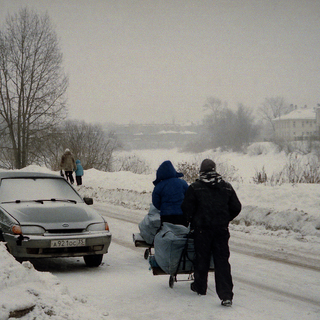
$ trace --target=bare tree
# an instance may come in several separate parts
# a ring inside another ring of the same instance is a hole
[[[235,122],[233,128],[231,127],[230,128],[231,131],[233,129],[233,140],[232,145],[235,150],[240,150],[243,146],[248,145],[255,140],[258,135],[259,131],[258,125],[255,122],[253,114],[252,109],[249,108],[240,103],[235,113]]]
[[[204,110],[209,111],[209,114],[211,118],[211,120],[217,119],[221,117],[221,115],[227,107],[227,102],[221,102],[223,101],[218,98],[214,97],[211,97],[207,98],[207,101],[204,106],[203,105]]]
[[[31,157],[34,164],[43,165],[54,170],[59,170],[59,166],[62,152],[63,148],[62,148],[64,141],[64,128],[59,127],[53,128],[49,134],[49,131],[45,140],[41,142],[41,147],[39,146],[38,152],[32,153]]]
[[[258,133],[257,125],[254,122],[254,118],[250,109],[241,104],[238,104],[238,108],[235,112],[219,102],[221,100],[213,100],[216,102],[212,104],[211,112],[204,122],[207,129],[208,139],[210,142],[212,148],[220,147],[240,151],[243,146],[248,144],[254,140]]]
[[[79,158],[84,169],[96,168],[97,170],[110,171],[112,166],[112,155],[115,150],[121,146],[114,132],[104,132],[102,125],[93,124],[89,124],[83,121],[69,121],[71,120],[65,122],[64,128],[62,129],[61,144],[62,150],[69,148],[78,160]]]
[[[282,116],[290,112],[294,109],[293,105],[288,105],[285,101],[283,97],[279,97],[268,98],[267,97],[260,108],[259,106],[259,113],[262,119],[267,122],[268,125],[272,128],[272,132],[276,131],[275,130],[275,126],[273,120]]]
[[[42,148],[43,142],[47,137],[48,133],[65,117],[65,104],[64,95],[68,85],[68,81],[62,70],[62,54],[59,47],[57,38],[47,14],[41,16],[25,8],[15,14],[7,16],[6,22],[0,34],[0,133],[6,143],[3,147],[13,156],[15,168],[22,168],[29,164],[31,155],[37,152]]]

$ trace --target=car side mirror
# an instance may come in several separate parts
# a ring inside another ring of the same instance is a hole
[[[93,205],[93,198],[89,197],[84,197],[83,199],[86,204],[89,205]]]

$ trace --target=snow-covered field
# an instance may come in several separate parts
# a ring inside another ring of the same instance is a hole
[[[141,218],[149,207],[156,169],[163,160],[171,160],[175,166],[180,161],[190,161],[200,163],[203,158],[211,157],[218,163],[227,163],[235,167],[240,178],[233,185],[243,205],[243,210],[230,227],[233,238],[239,239],[238,244],[252,242],[267,250],[272,251],[271,244],[276,248],[290,248],[291,252],[297,252],[306,260],[313,256],[320,257],[320,184],[283,184],[279,186],[258,185],[251,182],[255,172],[263,167],[268,175],[282,168],[287,159],[285,155],[268,149],[260,155],[229,153],[213,154],[208,153],[199,155],[180,153],[176,150],[146,150],[134,152],[138,157],[146,160],[153,173],[147,174],[134,174],[130,172],[101,172],[93,169],[85,171],[82,187],[76,187],[81,195],[94,197],[97,208],[117,208],[123,212],[138,212]],[[95,319],[152,319],[152,313],[141,310],[139,316],[134,306],[142,301],[129,300],[133,313],[131,317],[122,317],[121,305],[132,288],[133,273],[127,273],[124,267],[118,269],[118,276],[122,281],[122,286],[128,289],[119,294],[116,283],[110,279],[109,293],[114,291],[113,308],[119,310],[119,317],[107,308],[100,310],[91,305],[83,296],[72,293],[76,287],[77,279],[72,272],[62,275],[60,279],[49,272],[40,272],[35,270],[30,262],[20,264],[6,251],[4,245],[0,243],[0,320],[9,319],[10,312],[35,307],[20,319],[55,320],[66,319],[70,320]],[[242,309],[237,313],[217,312],[222,316],[214,318],[214,312],[206,309],[200,303],[202,319],[254,319],[260,319],[255,312],[247,313]],[[320,310],[301,310],[299,317],[295,310],[289,308],[284,310],[282,319],[300,319],[302,314],[307,319],[320,319]],[[138,232],[137,225],[126,229],[119,223],[112,220],[111,232],[124,239],[131,236],[134,231]],[[99,268],[108,273],[117,258],[110,252],[104,257],[104,265]],[[319,279],[305,279],[306,286],[311,282],[320,290],[319,272],[315,272]],[[146,273],[143,269],[136,274],[133,282],[139,282],[148,272],[146,264]],[[23,170],[48,172],[49,169],[31,166]],[[154,289],[155,300],[162,299],[164,292]],[[98,272],[90,269],[90,274],[94,280]],[[252,300],[259,299],[249,293],[243,292]],[[62,281],[63,277],[72,284],[70,288]],[[266,308],[271,308],[272,297],[269,302],[265,301]],[[181,319],[173,313],[172,319]],[[190,318],[187,316],[183,319],[196,319],[194,316]],[[207,307],[208,300],[202,299]],[[281,282],[281,275],[275,280]],[[235,302],[233,310],[238,310]],[[260,320],[269,318],[261,316]]]

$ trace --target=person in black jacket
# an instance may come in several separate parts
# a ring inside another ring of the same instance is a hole
[[[233,297],[233,285],[229,260],[230,253],[228,243],[230,236],[228,227],[230,221],[234,219],[241,211],[241,204],[231,184],[223,180],[221,176],[216,171],[216,166],[214,162],[208,158],[202,161],[200,168],[200,177],[188,187],[184,200],[181,207],[186,218],[190,224],[190,228],[194,231],[195,259],[194,266],[194,281],[191,285],[191,290],[196,292],[201,295],[205,295],[207,290],[208,274],[211,256],[213,256],[215,273],[216,291],[220,299],[223,306],[231,306]]]

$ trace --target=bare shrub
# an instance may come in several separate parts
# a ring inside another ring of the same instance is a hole
[[[195,181],[195,180],[199,178],[199,170],[200,164],[197,162],[189,162],[185,161],[177,164],[177,170],[178,172],[182,172],[184,175],[184,180],[185,180],[189,183],[191,183]],[[218,162],[218,163],[215,161],[217,165],[217,172],[222,176],[224,180],[232,182],[233,181],[239,181],[239,177],[237,175],[237,169],[233,166],[225,162]]]
[[[255,174],[253,178],[254,183],[259,184],[266,183],[268,180],[266,172],[264,166],[263,166],[261,170],[256,170]]]
[[[128,156],[118,157],[113,160],[112,167],[112,171],[129,171],[138,174],[147,174],[151,173],[151,171],[150,167],[146,162],[146,161],[141,159],[135,155],[131,155],[133,156]]]
[[[237,173],[239,171],[233,166],[226,162],[218,162],[217,165],[217,169],[218,173],[222,176],[224,180],[231,182],[242,182],[239,180],[241,180]]]
[[[295,154],[291,154],[285,167],[284,170],[288,178],[288,182],[293,183],[319,183],[320,181],[319,169],[320,165],[318,158],[312,156],[311,154],[306,157],[299,157]]]
[[[186,161],[178,163],[177,167],[177,171],[183,173],[184,177],[182,178],[189,184],[193,182],[197,179],[199,178],[199,166],[197,163],[193,162],[190,163]]]
[[[268,154],[270,151],[279,152],[278,146],[272,142],[257,142],[252,144],[245,149],[245,153],[246,153],[251,156],[256,156],[266,154]]]
[[[291,141],[283,139],[278,138],[273,140],[273,142],[277,147],[279,152],[283,151],[284,152],[288,155],[298,153],[302,155],[307,155],[311,153],[314,153],[319,151],[319,141],[318,141],[313,137],[308,138],[310,139],[305,140]]]
[[[271,185],[280,185],[284,183],[320,183],[320,162],[317,156],[310,154],[306,156],[302,156],[297,153],[292,153],[288,155],[288,160],[284,167],[277,173],[273,173],[267,177],[264,167],[260,170],[256,172],[255,176],[253,178],[254,183],[267,183]]]

